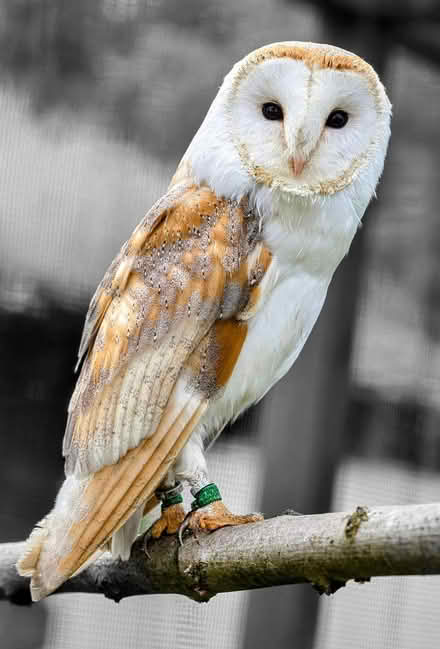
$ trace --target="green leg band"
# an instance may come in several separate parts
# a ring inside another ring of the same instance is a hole
[[[155,494],[157,498],[161,501],[161,506],[162,510],[173,505],[180,504],[184,501],[181,493],[183,489],[182,483],[178,482],[177,481],[176,485],[168,489],[160,489],[156,490]]]
[[[191,503],[192,510],[196,510],[200,508],[208,505],[214,502],[222,500],[220,492],[218,488],[213,482],[201,488],[194,496],[195,500]]]

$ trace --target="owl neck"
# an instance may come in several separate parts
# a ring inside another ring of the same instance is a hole
[[[347,253],[360,222],[360,216],[346,195],[336,194],[312,201],[280,194],[272,196],[272,210],[263,221],[263,239],[281,264],[288,269],[294,268],[315,275],[321,276],[324,281],[329,281],[339,263]],[[268,198],[256,197],[256,209],[260,212],[262,202],[267,204]]]
[[[264,186],[254,184],[251,188],[245,183],[238,189],[236,184],[232,192],[226,184],[215,182],[210,178],[197,176],[188,161],[184,159],[178,169],[171,184],[190,178],[196,184],[209,186],[218,196],[240,201],[245,196],[248,200],[250,209],[258,221],[263,240],[281,265],[289,273],[293,267],[314,275],[320,275],[324,281],[329,281],[342,258],[346,255],[361,220],[365,206],[358,206],[346,190],[334,195],[313,199],[287,195]]]

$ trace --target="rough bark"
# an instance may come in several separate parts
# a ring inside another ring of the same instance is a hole
[[[308,582],[321,592],[331,594],[351,579],[367,581],[374,576],[440,574],[440,503],[419,505],[368,509],[360,506],[353,512],[306,516],[286,514],[258,523],[219,530],[209,535],[189,536],[180,548],[176,537],[166,537],[149,545],[150,559],[144,553],[142,537],[136,542],[129,562],[115,561],[105,555],[79,575],[66,582],[56,593],[78,592],[101,593],[116,601],[132,595],[163,593],[179,593],[199,601],[207,601],[216,593]],[[14,565],[23,547],[23,543],[0,544],[0,598],[20,604],[29,603],[28,580],[18,576]]]

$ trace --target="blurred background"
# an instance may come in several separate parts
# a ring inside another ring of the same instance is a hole
[[[0,13],[0,429],[2,444],[0,459],[0,542],[22,540],[51,506],[63,475],[61,448],[67,403],[74,385],[73,369],[84,317],[91,294],[116,252],[149,207],[164,191],[179,160],[231,65],[255,47],[281,39],[329,42],[357,52],[373,64],[385,82],[394,106],[393,137],[383,180],[350,253],[337,272],[324,311],[297,364],[260,404],[224,433],[209,457],[212,471],[233,511],[258,509],[270,516],[289,507],[307,513],[350,509],[357,505],[400,504],[440,500],[440,243],[439,202],[440,11],[435,0],[332,0],[301,3],[289,0],[1,0]],[[175,596],[135,597],[117,604],[92,595],[61,595],[26,610],[0,603],[1,649],[163,648],[168,649],[288,649],[426,649],[438,646],[440,577],[377,578],[367,585],[351,584],[331,598],[320,598],[310,587],[298,586],[218,596],[206,606]]]

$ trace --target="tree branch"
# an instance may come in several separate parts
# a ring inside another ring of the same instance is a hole
[[[217,593],[272,586],[309,582],[320,592],[331,594],[351,579],[366,581],[375,576],[423,574],[440,574],[440,503],[409,506],[368,508],[358,507],[354,512],[304,516],[286,514],[258,523],[222,529],[208,535],[202,534],[197,538],[189,536],[180,548],[175,537],[166,537],[149,544],[150,559],[145,555],[142,537],[134,544],[129,562],[115,561],[107,554],[63,585],[56,593],[76,592],[101,593],[116,601],[132,595],[160,593],[179,593],[199,601],[207,601]],[[20,604],[29,603],[28,580],[16,574],[15,563],[25,543],[7,543],[0,546],[0,598]]]

